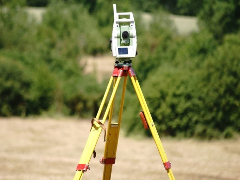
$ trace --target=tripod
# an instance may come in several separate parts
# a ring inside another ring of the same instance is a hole
[[[120,65],[115,65],[114,69],[108,84],[103,98],[98,111],[96,118],[93,118],[91,122],[92,124],[91,131],[79,162],[77,166],[75,175],[73,180],[80,180],[85,172],[90,169],[89,164],[92,155],[96,156],[95,150],[94,150],[102,130],[105,130],[104,141],[106,137],[106,142],[105,146],[104,157],[100,161],[101,164],[104,164],[103,180],[111,180],[112,165],[116,163],[115,162],[118,140],[121,123],[127,81],[127,78],[129,75],[133,85],[143,111],[139,113],[143,123],[145,129],[150,129],[158,150],[164,166],[169,176],[170,180],[175,180],[171,168],[171,164],[168,160],[157,131],[146,102],[141,89],[134,70],[131,66],[131,64],[126,65],[122,64]],[[120,81],[123,76],[124,78],[122,93],[120,106],[118,119],[118,123],[112,123],[113,107],[116,92],[118,88]],[[113,84],[113,89],[106,109],[102,120],[99,120],[102,111],[112,84]],[[104,124],[108,115],[109,117],[107,132]]]

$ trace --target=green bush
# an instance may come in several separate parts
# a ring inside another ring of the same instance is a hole
[[[107,44],[101,33],[99,33],[98,28],[97,21],[89,15],[85,7],[81,5],[72,4],[56,3],[58,4],[52,3],[48,8],[46,13],[44,14],[42,23],[38,32],[39,38],[40,41],[46,39],[44,38],[51,40],[50,48],[56,48],[60,52],[66,57],[75,58],[80,54],[91,54],[95,55],[95,54],[103,52],[106,48]]]
[[[203,123],[206,127],[203,131],[208,128],[223,133],[223,136],[228,137],[233,136],[234,132],[240,132],[240,125],[239,121],[240,117],[240,105],[239,101],[240,97],[240,85],[239,81],[240,77],[240,60],[239,62],[240,57],[239,53],[240,49],[240,33],[234,35],[229,35],[225,37],[223,45],[219,46],[212,56],[211,56],[205,61],[202,72],[202,82],[201,87],[202,91],[202,95],[205,99],[205,106],[204,110],[206,114],[203,117]]]
[[[32,82],[29,94],[28,100],[28,104],[27,108],[26,115],[31,114],[39,114],[43,112],[43,111],[47,111],[51,107],[54,102],[55,98],[55,94],[57,90],[57,80],[54,74],[51,73],[49,69],[46,65],[42,65],[35,68],[37,69],[32,69],[29,74],[32,80]]]
[[[142,21],[141,16],[137,16],[136,20],[138,31],[140,28],[140,33],[138,33],[138,54],[134,60],[133,59],[133,64],[140,80],[145,80],[149,73],[150,73],[156,69],[163,61],[166,61],[166,58],[170,58],[166,52],[166,51],[170,51],[173,36],[176,32],[171,20],[169,18],[167,13],[161,10],[154,13],[152,18],[148,25]]]
[[[24,66],[21,63],[13,61],[10,59],[5,58],[1,56],[0,57],[0,100],[1,98],[0,105],[0,115],[3,116],[20,115],[25,114],[28,95],[30,88],[32,82],[30,78],[26,75]]]
[[[34,22],[22,8],[16,8],[6,7],[4,8],[0,8],[0,27],[1,31],[0,36],[0,49],[5,48],[18,49],[22,51],[28,49],[29,45],[32,41],[33,39],[32,37],[34,32],[35,24]]]
[[[200,17],[207,27],[198,33],[194,33],[188,36],[181,36],[177,35],[167,13],[157,9],[161,4],[175,12],[182,10],[181,13],[194,13],[189,10],[190,1],[181,0],[178,5],[175,1],[163,2],[142,2],[141,6],[146,11],[152,11],[152,22],[143,22],[141,8],[126,0],[117,4],[118,11],[133,11],[137,26],[138,44],[138,55],[133,61],[133,65],[138,77],[158,131],[162,134],[169,136],[209,138],[229,138],[240,132],[239,110],[240,88],[239,81],[240,77],[239,68],[240,34],[228,34],[238,32],[238,13],[239,3],[234,0],[227,2],[218,2],[214,1],[204,2],[204,8]],[[22,0],[20,6],[13,0],[9,5],[4,1],[0,3],[8,5],[0,9],[0,116],[40,114],[46,112],[53,114],[57,112],[67,115],[77,115],[83,117],[96,115],[101,100],[107,83],[98,84],[94,75],[84,75],[79,62],[84,55],[95,55],[109,52],[109,45],[108,40],[111,36],[113,18],[112,1],[97,1],[93,0],[88,2],[78,0],[66,2],[62,1],[50,3],[40,23],[30,18],[21,6],[27,1]],[[123,116],[124,126],[127,130],[127,134],[143,129],[138,113],[141,109],[130,81],[127,86],[126,99]],[[119,105],[120,96],[116,96],[116,109]],[[39,1],[30,1],[34,3]]]
[[[17,82],[8,88],[9,94],[17,94],[17,87],[24,86],[25,77],[30,84],[25,88],[24,93],[19,89],[20,95],[12,97],[10,105],[7,98],[2,96],[1,101],[5,106],[1,106],[1,115],[19,115],[40,114],[45,111],[57,112],[69,115],[77,114],[81,116],[92,115],[95,110],[93,107],[98,103],[102,93],[98,91],[103,87],[98,85],[95,78],[88,76],[82,74],[82,69],[79,64],[81,57],[86,54],[97,54],[103,52],[107,46],[107,42],[104,47],[104,39],[98,31],[97,23],[87,12],[82,5],[67,4],[61,3],[53,4],[49,5],[42,22],[38,23],[30,19],[27,14],[22,8],[8,7],[5,9],[0,9],[0,25],[3,30],[0,35],[1,43],[1,49],[0,53],[3,59],[10,59],[8,64],[9,68],[6,69],[12,82]],[[15,62],[17,65],[16,70],[20,79],[15,80],[14,71],[11,77],[11,69],[15,67]],[[3,77],[2,83],[7,80]],[[4,84],[2,88],[5,93]],[[21,96],[21,98],[16,97]]]
[[[196,16],[202,8],[204,4],[204,0],[197,0],[193,1],[189,0],[178,0],[177,2],[177,6],[176,10],[177,9],[176,13],[178,14],[190,16]]]
[[[48,5],[51,1],[52,0],[25,0],[28,6],[29,6],[44,7]]]
[[[0,115],[5,116],[20,115],[24,116],[30,114],[40,114],[41,111],[48,110],[54,98],[54,92],[55,80],[54,78],[46,66],[39,66],[36,68],[30,68],[20,61],[1,55],[0,62],[1,83],[0,97],[1,101],[0,110]]]
[[[225,34],[230,33],[234,33],[238,31],[239,31],[240,25],[239,20],[240,22],[240,2],[237,0],[232,0],[226,1],[220,0],[222,1],[212,0],[204,0],[204,5],[199,14],[200,24],[205,28],[209,30],[214,35],[216,39],[221,40],[222,40]]]
[[[178,50],[175,58],[171,61],[162,62],[154,72],[153,70],[143,83],[143,92],[147,101],[153,118],[156,123],[157,130],[162,134],[172,136],[185,137],[214,138],[229,138],[240,132],[240,125],[239,121],[240,117],[239,103],[240,95],[240,85],[239,81],[240,77],[240,57],[238,52],[240,51],[239,34],[226,36],[223,44],[214,50],[216,43],[211,40],[212,36],[201,34],[191,36]],[[129,117],[129,124],[126,125],[128,134],[134,130],[134,128],[140,129],[141,125],[136,119],[140,119],[136,113],[141,110],[136,100],[132,104],[133,108],[132,113],[128,112],[125,117]],[[185,51],[189,48],[188,55]],[[139,124],[135,127],[133,123]],[[198,37],[203,37],[207,37],[198,39]]]

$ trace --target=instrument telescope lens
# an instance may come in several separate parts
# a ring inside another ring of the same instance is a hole
[[[125,30],[122,34],[123,39],[124,38],[128,38],[129,37],[129,33],[126,31]]]

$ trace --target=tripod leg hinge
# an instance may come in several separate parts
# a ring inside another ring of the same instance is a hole
[[[166,170],[172,169],[171,168],[171,162],[168,161],[168,162],[163,163],[164,166]]]
[[[82,171],[87,172],[85,171],[90,170],[90,166],[87,164],[78,164],[76,170],[77,171]]]
[[[103,158],[99,160],[101,164],[115,164],[115,159],[117,158],[104,158],[103,156]]]
[[[136,76],[136,74],[133,68],[131,66],[128,71],[130,77]]]
[[[112,74],[113,77],[118,77],[127,76],[128,74],[128,68],[130,67],[115,67]]]

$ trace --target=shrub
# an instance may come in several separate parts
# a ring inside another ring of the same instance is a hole
[[[239,80],[240,76],[239,49],[240,51],[239,34],[225,36],[224,44],[213,50],[216,46],[216,42],[212,41],[212,36],[207,35],[205,38],[197,38],[204,37],[204,34],[194,35],[184,42],[182,42],[182,46],[177,50],[172,51],[172,48],[167,48],[171,50],[164,53],[176,52],[176,56],[168,55],[175,58],[170,61],[161,62],[155,71],[151,71],[151,75],[147,76],[145,81],[142,84],[142,89],[159,133],[171,136],[209,138],[229,138],[240,132],[239,122],[240,114],[239,108],[240,88]],[[129,118],[128,123],[126,126],[128,134],[135,130],[143,129],[140,122],[137,114],[141,109],[136,99],[126,109],[132,108],[131,115],[128,110],[124,118]]]
[[[193,1],[189,0],[178,0],[177,3],[177,14],[192,16],[196,16],[202,8],[204,3],[204,0],[197,0]]]
[[[1,32],[0,37],[1,43],[0,48],[4,49],[0,53],[3,58],[10,59],[9,68],[6,69],[10,75],[15,62],[18,64],[16,70],[19,75],[20,80],[16,80],[12,77],[13,81],[17,81],[15,86],[9,87],[9,93],[17,94],[17,87],[21,87],[21,84],[26,77],[30,85],[26,89],[26,94],[20,91],[21,99],[13,97],[11,101],[14,101],[15,105],[9,108],[5,105],[5,109],[3,115],[19,115],[19,113],[24,115],[33,114],[39,114],[45,111],[59,112],[68,115],[76,114],[83,116],[92,114],[94,108],[91,110],[99,100],[101,93],[99,93],[99,86],[94,78],[82,75],[82,69],[79,64],[80,58],[86,54],[97,54],[105,51],[107,44],[98,29],[97,21],[89,15],[86,9],[81,5],[59,2],[61,3],[52,3],[47,9],[44,15],[42,22],[36,22],[30,19],[22,7],[8,7],[0,9],[0,22]],[[24,110],[20,112],[18,104],[22,104]],[[8,104],[7,100],[3,100],[4,104]],[[89,97],[88,93],[92,94]],[[1,82],[7,81],[6,79]]]
[[[173,25],[166,12],[159,10],[154,13],[152,18],[149,24],[142,22],[141,16],[137,16],[136,22],[140,30],[140,33],[138,33],[138,55],[134,58],[133,63],[134,66],[139,79],[142,80],[146,79],[149,73],[155,70],[163,62],[168,58],[169,59],[167,51],[170,51],[172,41],[175,30]]]
[[[42,24],[42,28],[49,33],[47,34],[44,32],[39,31],[40,36],[40,40],[43,40],[45,35],[49,35],[54,34],[55,38],[52,42],[52,48],[56,48],[60,52],[62,52],[65,57],[76,58],[80,54],[96,54],[102,52],[106,49],[107,45],[102,35],[98,30],[97,21],[89,15],[85,7],[81,5],[73,4],[57,3],[53,3],[48,7],[47,11],[44,15]],[[52,38],[47,36],[46,38]]]
[[[30,18],[26,12],[21,8],[18,8],[6,7],[4,8],[0,8],[0,27],[1,31],[0,36],[0,49],[5,48],[18,49],[22,51],[28,49],[28,48],[31,43],[33,39],[34,32],[35,26],[34,20]]]
[[[222,46],[218,47],[214,54],[205,61],[204,66],[202,72],[202,85],[201,83],[202,94],[205,98],[205,109],[204,107],[205,114],[203,117],[203,123],[206,129],[210,129],[218,131],[222,133],[226,137],[230,137],[234,135],[234,132],[240,132],[240,125],[239,121],[240,117],[240,106],[239,102],[240,96],[240,85],[239,81],[240,77],[240,60],[239,62],[240,57],[239,53],[240,49],[240,35],[239,33],[235,35],[229,35],[224,38],[224,42]]]
[[[240,30],[239,29],[240,25],[239,23],[240,17],[240,4],[238,0],[221,1],[213,0],[206,0],[205,2],[204,0],[204,5],[199,14],[199,18],[202,26],[207,29],[212,33],[213,33],[216,39],[221,40],[222,40],[225,34],[230,33],[235,33]]]
[[[7,116],[14,115],[22,115],[24,116],[30,114],[39,114],[43,111],[48,110],[52,104],[54,98],[56,82],[54,77],[51,73],[46,65],[40,63],[36,65],[30,65],[26,63],[28,61],[27,58],[19,54],[14,57],[5,52],[1,52],[1,104],[2,102],[1,111],[1,115]]]
[[[30,90],[30,87],[32,82],[30,78],[26,75],[24,66],[21,63],[13,61],[10,59],[0,56],[0,100],[1,98],[0,105],[0,115],[2,116],[19,115],[24,115],[26,111],[27,102],[28,94]]]

